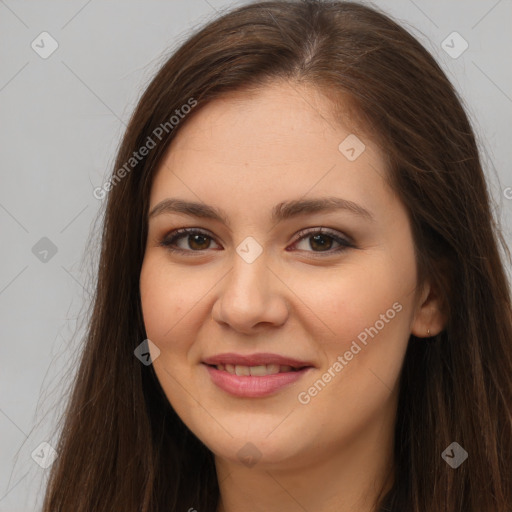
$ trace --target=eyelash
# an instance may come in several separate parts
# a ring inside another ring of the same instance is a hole
[[[336,242],[341,246],[333,250],[321,251],[305,251],[307,252],[311,252],[322,258],[324,254],[327,256],[343,252],[350,248],[355,248],[355,246],[348,240],[337,235],[336,232],[322,228],[311,228],[299,232],[300,237],[293,243],[296,244],[313,235],[323,235],[333,239]],[[179,248],[173,246],[174,243],[185,236],[200,235],[215,240],[209,234],[196,228],[182,228],[174,231],[164,237],[159,243],[160,246],[164,247],[171,252],[184,254],[187,253],[201,253],[205,250],[187,250]]]

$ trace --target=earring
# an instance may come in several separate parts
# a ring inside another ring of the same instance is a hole
[[[427,337],[430,337],[430,329],[427,329]]]

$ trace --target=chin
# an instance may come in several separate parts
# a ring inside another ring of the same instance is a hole
[[[299,433],[291,432],[284,426],[276,427],[280,422],[266,420],[262,418],[260,422],[256,420],[252,421],[250,430],[239,425],[221,422],[223,426],[230,434],[221,429],[222,433],[212,437],[212,429],[208,428],[193,432],[213,453],[216,457],[240,464],[247,467],[252,467],[256,466],[261,469],[269,469],[290,464],[297,465],[307,447],[303,445],[304,440]]]

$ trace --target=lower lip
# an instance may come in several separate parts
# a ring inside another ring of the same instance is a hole
[[[297,381],[309,371],[312,367],[304,368],[300,370],[274,374],[263,376],[240,376],[223,371],[203,363],[208,371],[213,382],[221,389],[234,396],[251,398],[264,397],[274,393]]]

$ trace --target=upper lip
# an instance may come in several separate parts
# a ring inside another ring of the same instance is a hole
[[[226,364],[246,366],[252,366],[276,364],[282,366],[287,365],[296,368],[300,368],[312,366],[314,365],[309,362],[300,360],[286,356],[270,353],[257,353],[249,355],[244,355],[233,353],[223,353],[203,359],[203,363],[211,365]]]

